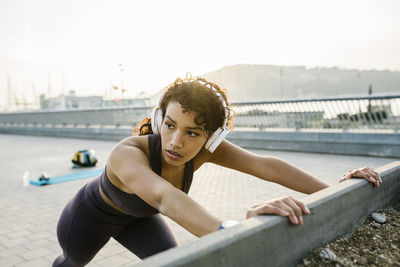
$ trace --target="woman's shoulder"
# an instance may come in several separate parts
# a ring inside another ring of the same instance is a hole
[[[135,147],[146,145],[148,144],[148,135],[144,135],[140,136],[130,136],[120,141],[117,145],[128,146],[137,146]]]
[[[110,156],[116,155],[120,154],[121,151],[128,151],[134,149],[138,149],[140,150],[148,156],[149,154],[148,139],[148,135],[143,135],[145,136],[131,136],[126,138],[122,140],[117,144],[114,147],[112,151]]]
[[[132,136],[124,139],[114,146],[107,160],[107,176],[111,183],[123,191],[130,193],[134,192],[126,186],[129,180],[146,169],[151,169],[148,145],[148,136]]]

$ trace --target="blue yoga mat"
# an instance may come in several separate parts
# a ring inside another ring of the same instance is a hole
[[[30,180],[29,183],[33,185],[38,186],[53,184],[66,182],[69,181],[82,179],[94,177],[99,175],[104,171],[104,167],[100,169],[92,170],[79,172],[51,177],[47,181],[43,180],[39,181],[40,180]]]

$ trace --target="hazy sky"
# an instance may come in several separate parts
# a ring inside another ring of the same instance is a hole
[[[227,65],[240,64],[265,64],[318,66],[351,68],[400,70],[400,0],[379,0],[375,1],[359,0],[308,1],[288,0],[263,1],[243,0],[159,1],[109,0],[0,0],[0,107],[6,103],[7,77],[10,77],[14,97],[32,99],[34,94],[48,93],[48,81],[51,80],[52,96],[74,89],[81,95],[97,94],[102,95],[114,84],[119,86],[120,80],[119,64],[124,64],[123,81],[129,97],[142,91],[153,93],[188,71],[195,75],[215,70]]]

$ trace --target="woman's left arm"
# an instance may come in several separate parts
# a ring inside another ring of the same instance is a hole
[[[329,185],[283,160],[274,157],[262,156],[254,154],[235,145],[226,140],[225,139],[211,156],[209,160],[211,162],[225,167],[234,169],[257,177],[264,180],[273,182],[302,193],[310,194],[325,188],[329,186]],[[371,182],[378,186],[381,181],[380,176],[372,169],[367,167],[348,172],[340,181],[355,177],[363,178]]]

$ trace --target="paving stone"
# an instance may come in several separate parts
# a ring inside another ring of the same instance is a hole
[[[25,236],[31,234],[31,232],[27,230],[23,229],[24,230],[19,230],[11,232],[5,235],[7,236],[7,237],[11,239],[15,239],[19,237]]]
[[[5,249],[0,251],[0,257],[3,258],[12,257],[20,253],[27,251],[27,249],[22,246],[15,246],[17,247],[7,248]]]
[[[29,235],[30,236],[26,236],[26,238],[32,241],[40,239],[49,238],[53,238],[53,235],[47,232],[45,232],[41,231],[41,232],[34,233]]]
[[[3,235],[7,234],[11,232],[11,230],[3,227],[1,225],[0,227],[0,236]]]
[[[106,257],[116,255],[121,253],[127,250],[126,249],[126,248],[119,244],[112,244],[105,247],[101,250],[102,254]]]
[[[33,224],[27,223],[24,224],[24,223],[20,224],[18,226],[19,231],[20,230],[31,230],[34,226]],[[25,218],[25,215],[24,216]]]
[[[45,248],[52,252],[57,254],[57,255],[62,253],[62,249],[61,248],[58,244],[58,242],[51,242],[51,244],[47,246],[45,246]]]
[[[17,264],[25,262],[26,261],[19,256],[17,255],[14,256],[9,257],[2,259],[0,259],[0,266],[2,267],[15,266]]]
[[[18,237],[20,238],[11,239],[10,241],[3,243],[3,245],[9,248],[16,247],[14,246],[22,245],[28,242],[29,242],[29,240],[23,237]]]
[[[38,267],[51,266],[51,262],[43,258],[39,258],[37,259],[36,259],[22,263],[16,264],[15,267]]]
[[[52,253],[52,252],[44,248],[37,248],[39,249],[30,250],[27,252],[26,252],[19,254],[21,257],[27,260],[31,260],[47,255]]]
[[[115,255],[113,256],[112,256],[96,262],[98,265],[106,267],[113,266],[119,266],[124,265],[130,263],[132,263],[131,259],[128,258],[121,255]]]
[[[85,266],[88,267],[102,267],[102,265],[100,265],[96,262],[91,261],[90,263]]]
[[[57,234],[52,234],[54,235],[47,236],[46,239],[50,240],[52,242],[58,243],[58,241]]]
[[[10,241],[12,241],[10,239],[3,235],[1,235],[0,238],[0,245],[7,247],[6,246],[5,244]]]
[[[129,259],[133,262],[137,262],[141,261],[140,258],[139,258],[131,252],[127,250],[126,251],[120,254],[121,255],[128,258]]]
[[[50,246],[54,246],[54,242],[51,241],[47,239],[37,239],[39,240],[31,241],[23,245],[26,248],[32,250],[43,247]]]

